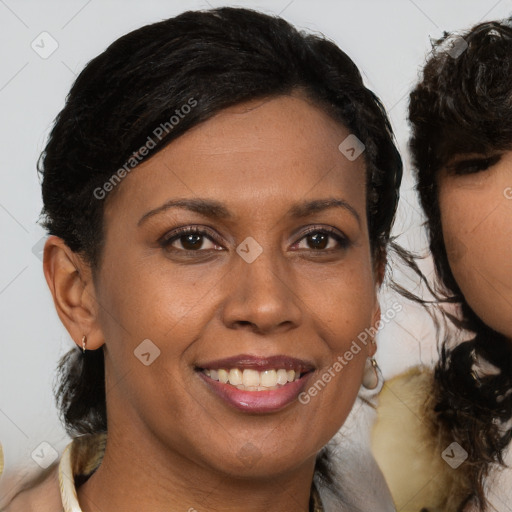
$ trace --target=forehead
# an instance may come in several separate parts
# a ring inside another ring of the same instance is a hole
[[[363,156],[351,161],[337,148],[350,134],[347,128],[334,120],[312,102],[300,96],[281,96],[274,98],[251,101],[225,109],[210,119],[190,130],[138,167],[125,178],[112,202],[114,207],[120,202],[129,202],[135,209],[157,205],[171,196],[196,197],[208,197],[234,204],[258,204],[268,207],[268,203],[284,202],[318,195],[343,196],[357,202],[365,201],[365,164]]]

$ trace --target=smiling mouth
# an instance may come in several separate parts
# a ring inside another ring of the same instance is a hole
[[[214,361],[203,361],[196,365],[195,369],[197,373],[212,392],[230,406],[244,413],[255,414],[269,414],[278,412],[295,402],[298,396],[315,370],[315,366],[312,362],[284,355],[264,356],[259,356],[252,354],[243,354]]]
[[[283,368],[277,369],[267,369],[260,371],[252,369],[228,368],[222,369],[201,369],[200,371],[212,380],[232,386],[241,391],[264,391],[275,390],[283,387],[290,383],[298,380],[308,372],[301,372],[300,369],[287,369]]]

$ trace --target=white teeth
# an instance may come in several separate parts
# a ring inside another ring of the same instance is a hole
[[[243,372],[242,382],[245,387],[249,387],[258,386],[260,385],[260,374],[257,370],[249,369],[245,369]]]
[[[261,385],[267,387],[272,387],[276,386],[277,382],[277,374],[276,370],[267,370],[261,373]]]
[[[220,382],[223,383],[227,383],[229,380],[229,375],[227,371],[223,369],[219,369],[218,372],[218,377]]]
[[[287,383],[288,382],[286,370],[282,369],[280,369],[276,372],[277,384],[283,385]]]
[[[242,385],[243,381],[242,372],[238,369],[234,368],[236,369],[231,369],[229,373],[229,383],[234,386]]]
[[[203,372],[209,377],[214,380],[229,384],[241,390],[250,391],[265,391],[275,389],[294,381],[300,379],[300,373],[293,370],[280,369],[276,370],[275,369],[265,370],[260,372],[254,369],[244,369],[243,371],[237,368],[229,369],[204,369]]]

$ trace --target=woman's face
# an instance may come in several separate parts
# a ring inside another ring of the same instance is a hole
[[[268,476],[311,464],[316,453],[336,433],[348,415],[360,386],[365,360],[372,351],[370,343],[354,348],[353,341],[379,318],[374,270],[370,252],[365,203],[365,164],[362,156],[351,162],[337,148],[350,133],[317,108],[299,97],[287,96],[234,106],[184,134],[127,176],[105,206],[105,244],[94,292],[99,308],[97,321],[106,345],[107,402],[109,431],[122,431],[128,438],[169,457],[236,476]],[[296,398],[316,383],[320,390],[304,404]],[[346,364],[332,367],[341,355]]]
[[[512,340],[512,150],[493,157],[485,157],[481,155],[461,155],[441,171],[439,178],[439,199],[443,234],[451,270],[467,302],[479,317],[489,326]]]

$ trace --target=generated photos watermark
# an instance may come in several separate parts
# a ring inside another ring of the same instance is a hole
[[[352,343],[348,350],[345,351],[343,355],[339,355],[334,363],[306,390],[300,393],[297,400],[304,405],[308,404],[311,400],[315,396],[326,387],[326,385],[342,371],[356,355],[360,353],[363,347],[373,340],[378,330],[393,320],[398,313],[402,311],[403,307],[400,303],[394,303],[381,317],[376,326],[367,328],[357,336],[357,339],[352,341]]]
[[[468,452],[461,446],[457,442],[453,442],[442,452],[441,456],[448,465],[454,469],[457,469],[468,457]]]
[[[197,100],[192,97],[184,104],[179,108],[175,110],[175,115],[173,115],[166,121],[157,126],[147,138],[145,143],[138,150],[134,152],[120,168],[116,170],[106,182],[100,187],[95,188],[93,192],[94,197],[99,200],[105,199],[108,193],[110,192],[156,147],[157,143],[173,130],[181,121],[198,104]]]

